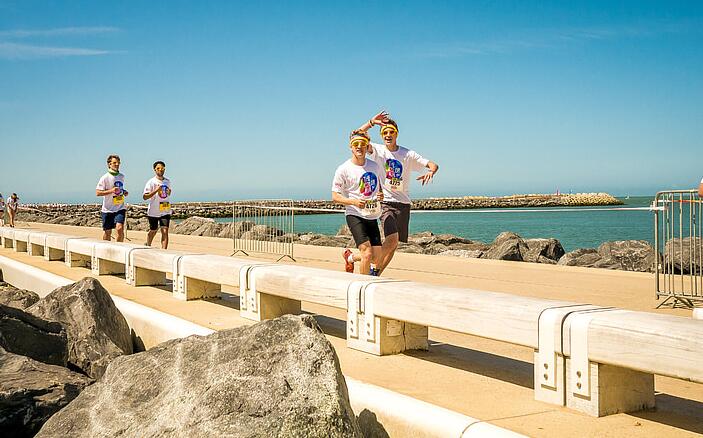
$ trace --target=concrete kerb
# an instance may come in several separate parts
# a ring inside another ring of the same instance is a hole
[[[185,276],[182,267],[182,263],[185,258],[208,256],[205,254],[195,254],[193,255],[179,255],[173,262],[173,294],[174,298],[184,301],[211,297],[218,297],[221,293],[222,285],[220,284]]]
[[[372,385],[363,383],[345,376],[351,404],[358,415],[364,409],[371,411],[391,436],[464,437],[481,437],[516,438],[522,435],[440,407]],[[141,341],[147,349],[167,340],[194,335],[205,336],[214,332],[210,329],[116,296],[111,296],[116,306],[125,317],[136,338]],[[70,280],[0,255],[0,271],[4,280],[16,287],[33,290],[43,297],[56,288],[74,283]]]
[[[286,314],[301,314],[301,301],[279,296],[263,293],[257,290],[256,283],[255,269],[265,267],[277,267],[286,266],[273,263],[251,263],[241,267],[239,271],[240,311],[240,316],[244,318],[256,321],[260,321],[277,317]]]

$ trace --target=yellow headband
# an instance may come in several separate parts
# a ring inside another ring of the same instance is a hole
[[[390,129],[398,133],[398,129],[393,125],[389,124],[381,127],[381,131],[382,136],[385,130]]]
[[[369,141],[366,137],[360,136],[355,136],[350,139],[350,144],[353,145],[353,143],[357,141],[361,141],[367,145],[368,145]]]

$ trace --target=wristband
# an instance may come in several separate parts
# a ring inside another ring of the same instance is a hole
[[[370,127],[373,127],[374,126],[373,119],[370,119],[369,121]]]

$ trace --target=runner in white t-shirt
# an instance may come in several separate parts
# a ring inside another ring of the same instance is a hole
[[[439,167],[436,163],[426,159],[414,151],[397,145],[398,128],[397,123],[389,118],[388,112],[382,111],[360,127],[359,131],[366,132],[375,125],[381,126],[381,136],[385,144],[371,144],[368,152],[373,160],[377,162],[384,170],[383,185],[384,199],[382,203],[381,223],[383,228],[384,234],[381,262],[379,267],[380,273],[386,268],[392,259],[399,242],[408,242],[411,203],[409,192],[410,181],[412,172],[420,172],[427,167],[428,172],[416,178],[423,186],[431,182]],[[343,255],[347,267],[359,258],[346,249]]]
[[[15,218],[17,213],[18,207],[19,198],[16,193],[12,193],[12,195],[8,198],[7,203],[7,210],[9,218],[9,227],[15,227]]]
[[[149,224],[149,230],[146,245],[150,247],[158,229],[161,229],[161,249],[167,249],[168,245],[168,233],[172,211],[170,199],[171,191],[171,183],[169,179],[164,176],[165,170],[165,163],[162,161],[156,161],[153,165],[155,176],[147,181],[144,190],[143,199],[149,201],[147,213]]]
[[[120,242],[124,242],[124,225],[126,218],[126,212],[125,199],[128,195],[128,191],[124,189],[125,183],[125,179],[123,174],[119,172],[120,163],[120,159],[118,155],[109,155],[107,159],[108,171],[100,178],[96,187],[96,195],[103,198],[101,211],[103,234],[103,240],[111,240],[112,229],[116,229],[117,234],[116,241]]]
[[[1,193],[0,194],[0,226],[4,226],[5,224],[4,218],[5,216],[5,202],[3,197]]]
[[[332,187],[332,198],[334,202],[346,206],[345,218],[361,255],[359,258],[361,262],[360,272],[376,276],[380,273],[377,268],[381,255],[381,239],[377,221],[381,214],[381,209],[379,203],[384,198],[380,185],[382,174],[380,166],[372,160],[366,158],[367,150],[370,140],[367,133],[354,131],[350,136],[351,158],[337,168],[334,177]]]

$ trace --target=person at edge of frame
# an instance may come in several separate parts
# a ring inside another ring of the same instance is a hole
[[[391,119],[386,111],[381,111],[360,127],[359,131],[366,132],[376,125],[380,125],[380,131],[384,144],[370,143],[368,154],[384,169],[383,186],[384,201],[380,204],[382,209],[381,222],[384,233],[384,239],[382,247],[382,254],[379,269],[381,274],[391,261],[400,242],[408,243],[411,202],[409,191],[411,172],[419,172],[426,168],[428,172],[416,178],[423,186],[432,182],[439,168],[436,163],[425,158],[413,150],[408,149],[397,144],[397,139],[399,131],[397,123]],[[353,262],[360,260],[359,256],[352,253],[350,249],[345,249],[343,256],[346,272],[353,272]]]
[[[703,198],[703,180],[702,178],[700,184],[699,182],[698,193],[699,197]]]
[[[18,208],[19,196],[15,193],[13,193],[7,201],[7,211],[9,219],[9,227],[15,227],[15,219],[17,212]]]
[[[339,166],[335,172],[332,187],[332,199],[335,203],[345,205],[345,219],[360,253],[360,273],[376,276],[380,275],[379,265],[381,258],[381,238],[378,226],[378,219],[381,214],[380,202],[383,198],[383,193],[380,187],[382,175],[381,167],[374,161],[366,157],[370,139],[366,132],[354,131],[350,135],[349,146],[351,153],[351,158]]]
[[[0,192],[0,226],[4,226],[5,224],[5,202],[4,198]]]
[[[156,161],[153,165],[155,176],[147,181],[144,189],[143,200],[148,201],[147,215],[149,223],[149,230],[147,236],[146,246],[151,246],[156,233],[160,228],[161,236],[161,249],[167,249],[169,241],[169,235],[168,235],[172,211],[170,199],[171,191],[171,183],[170,179],[164,176],[166,168],[164,161]]]
[[[101,212],[103,235],[103,240],[111,240],[112,234],[112,230],[115,229],[117,234],[116,242],[124,242],[124,227],[126,216],[125,197],[128,196],[128,191],[124,189],[125,183],[125,177],[119,170],[121,162],[119,156],[112,154],[107,157],[107,161],[108,171],[100,178],[96,187],[96,196],[103,198],[102,203]]]

